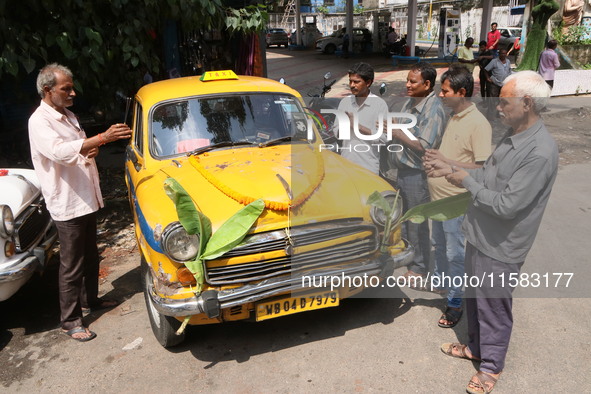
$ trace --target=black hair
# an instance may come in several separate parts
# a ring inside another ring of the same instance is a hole
[[[357,74],[366,82],[375,80],[374,79],[374,70],[372,66],[368,64],[363,62],[361,62],[354,64],[348,71],[349,75],[353,74]]]
[[[462,88],[464,88],[466,92],[466,97],[471,97],[473,93],[474,81],[472,73],[463,65],[452,65],[447,71],[442,74],[441,79],[442,85],[447,79],[450,85],[454,92],[458,92]]]
[[[487,41],[483,40],[479,42],[479,46],[485,46],[487,45]]]
[[[431,90],[434,88],[437,75],[436,70],[429,64],[425,62],[419,62],[411,67],[411,71],[420,72],[422,77],[423,81],[430,81],[430,86]]]

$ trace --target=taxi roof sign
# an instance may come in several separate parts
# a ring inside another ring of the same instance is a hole
[[[201,81],[205,82],[209,81],[220,80],[238,79],[238,77],[233,70],[220,70],[218,71],[213,71],[205,72],[201,75],[200,80]]]

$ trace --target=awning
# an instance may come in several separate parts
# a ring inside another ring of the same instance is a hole
[[[512,15],[523,15],[525,10],[525,5],[518,5],[520,6],[513,7],[511,8],[510,13]]]

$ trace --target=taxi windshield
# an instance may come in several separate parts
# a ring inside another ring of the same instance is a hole
[[[154,157],[167,157],[179,155],[216,145],[230,147],[235,143],[237,147],[244,147],[250,144],[263,146],[270,141],[281,139],[285,137],[292,137],[293,143],[306,142],[308,119],[299,101],[295,97],[285,94],[254,93],[244,94],[237,95],[211,96],[185,99],[161,104],[152,109],[150,124],[150,148]]]

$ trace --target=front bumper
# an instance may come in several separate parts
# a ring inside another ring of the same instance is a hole
[[[4,301],[13,295],[18,289],[24,285],[37,270],[44,268],[46,262],[51,256],[51,252],[57,240],[57,230],[51,225],[46,236],[40,244],[24,253],[16,255],[8,261],[0,264],[0,301]]]
[[[299,276],[286,276],[265,280],[254,284],[232,289],[217,291],[211,290],[190,298],[178,299],[165,298],[157,294],[151,285],[149,294],[155,308],[162,314],[168,316],[189,316],[204,313],[211,317],[219,316],[220,310],[254,302],[292,291],[302,290],[302,277],[313,278],[323,278],[329,276],[378,276],[382,278],[392,275],[396,268],[410,264],[414,256],[414,247],[406,241],[406,248],[401,252],[393,256],[364,262],[342,269],[338,269],[305,273]],[[212,303],[212,295],[215,299]],[[311,283],[316,283],[313,279]]]

